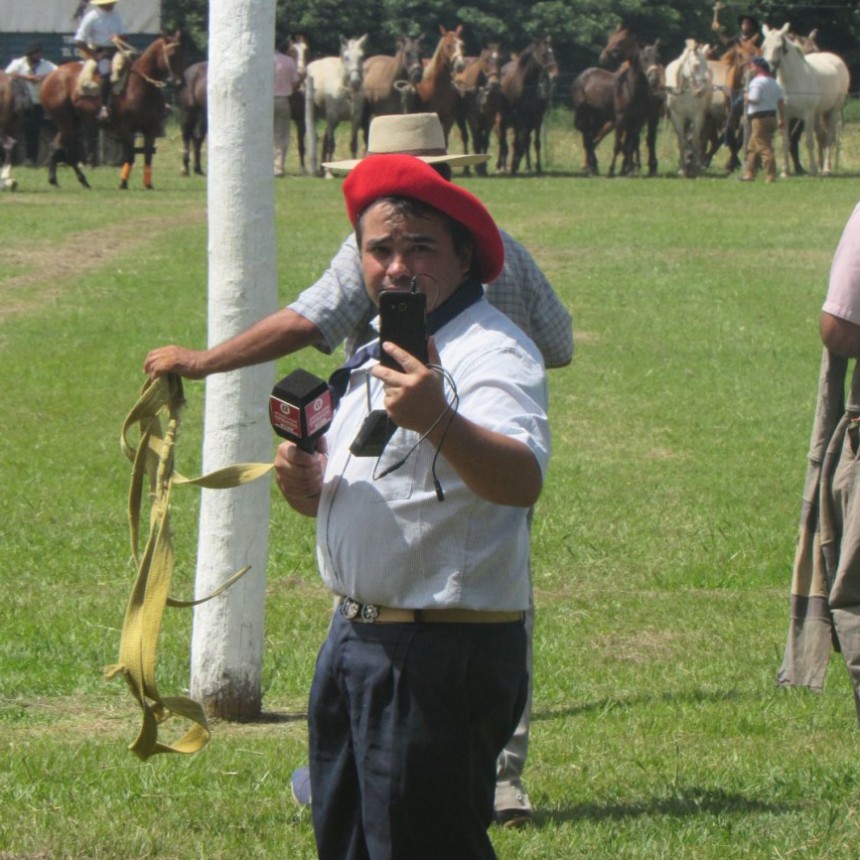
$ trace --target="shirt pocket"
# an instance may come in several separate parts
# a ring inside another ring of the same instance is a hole
[[[418,434],[398,427],[375,464],[373,472],[374,478],[374,487],[384,501],[409,499],[414,491],[419,457]]]

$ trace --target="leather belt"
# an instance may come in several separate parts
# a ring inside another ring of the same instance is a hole
[[[488,611],[453,608],[447,609],[432,609],[414,610],[382,606],[374,604],[362,604],[350,598],[341,598],[336,611],[348,620],[364,623],[456,623],[479,624],[498,624],[522,621],[525,614],[521,611]]]
[[[776,117],[776,111],[759,111],[761,112],[752,113],[749,115],[751,119],[759,119],[771,117]]]

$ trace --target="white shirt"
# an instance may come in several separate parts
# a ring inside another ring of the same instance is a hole
[[[767,111],[777,112],[779,102],[783,97],[783,92],[779,83],[773,78],[767,75],[759,74],[750,81],[747,94],[747,114],[754,114]]]
[[[860,325],[860,203],[853,211],[845,226],[831,264],[827,296],[822,309],[832,315]]]
[[[418,438],[414,432],[397,429],[381,458],[352,456],[348,450],[370,408],[382,408],[382,385],[368,373],[372,362],[354,372],[328,434],[329,457],[317,517],[317,553],[322,580],[333,592],[367,603],[415,609],[453,607],[486,610],[526,610],[529,602],[529,542],[528,509],[485,502],[469,490],[444,458],[444,443],[435,468],[446,498],[438,502],[430,470],[436,448],[423,441],[396,472],[375,481],[372,477],[405,456]],[[444,367],[452,374],[460,397],[459,412],[466,418],[527,445],[545,473],[550,451],[545,372],[537,349],[514,324],[482,298],[433,335]]]
[[[74,37],[74,42],[82,42],[95,47],[112,47],[111,39],[115,36],[122,35],[124,27],[121,17],[115,9],[109,11],[99,7],[93,7],[83,18]]]
[[[41,58],[34,67],[31,67],[26,56],[14,60],[7,66],[5,70],[7,74],[14,75],[36,75],[43,79],[52,71],[56,69],[56,65],[49,61]],[[31,99],[34,104],[40,104],[39,92],[40,82],[25,81],[30,91]]]

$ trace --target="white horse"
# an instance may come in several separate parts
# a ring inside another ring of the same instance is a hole
[[[335,129],[340,122],[347,120],[351,121],[351,136],[350,145],[352,157],[357,158],[358,138],[364,106],[363,79],[364,65],[364,44],[367,38],[367,34],[359,38],[348,39],[340,37],[341,45],[340,56],[318,59],[308,64],[308,76],[312,79],[314,108],[315,112],[322,111],[326,121],[321,162],[332,161],[335,150]]]
[[[786,115],[787,119],[797,118],[803,121],[810,173],[831,173],[831,156],[839,151],[842,115],[849,87],[849,75],[847,67],[840,57],[829,52],[805,53],[788,35],[790,25],[786,24],[780,29],[762,28],[765,36],[762,46],[762,54],[772,67],[783,90]],[[783,176],[788,174],[789,140],[787,126],[783,131]],[[818,140],[818,152],[816,157],[814,138]]]
[[[668,64],[665,73],[666,107],[678,139],[680,161],[679,176],[696,176],[701,169],[702,130],[712,97],[712,75],[708,60],[707,48],[688,38],[683,54]]]

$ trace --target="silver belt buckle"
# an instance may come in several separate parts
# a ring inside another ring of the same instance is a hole
[[[379,606],[372,604],[368,604],[364,605],[350,598],[344,598],[341,603],[339,609],[341,615],[348,620],[357,620],[363,623],[374,623],[378,617],[379,613]]]

